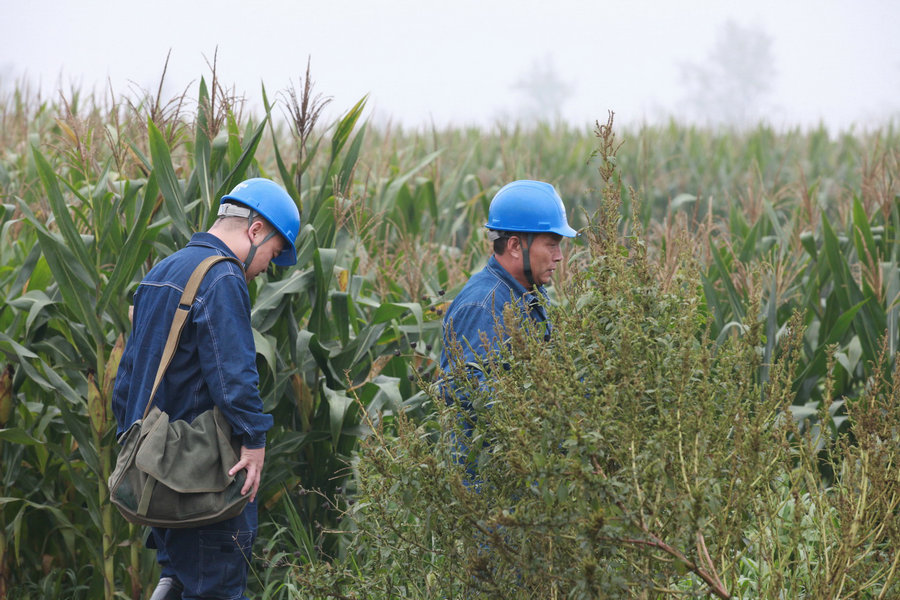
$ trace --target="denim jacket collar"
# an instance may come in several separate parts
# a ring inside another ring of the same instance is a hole
[[[546,316],[545,312],[540,304],[541,300],[546,300],[548,296],[544,286],[537,286],[536,290],[528,290],[517,280],[497,261],[496,256],[492,254],[488,261],[486,268],[505,284],[509,286],[517,300],[521,299],[522,307],[528,307],[533,316],[538,316],[540,320],[545,320]],[[533,314],[537,311],[537,315]]]

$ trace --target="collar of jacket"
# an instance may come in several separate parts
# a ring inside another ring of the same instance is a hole
[[[534,290],[529,291],[504,268],[499,262],[494,255],[491,255],[486,266],[487,269],[511,288],[516,298],[522,298],[525,304],[530,305],[539,299]],[[544,286],[537,286],[536,290],[543,298],[547,298],[548,296]]]
[[[531,317],[539,321],[545,321],[547,317],[546,313],[541,305],[541,301],[548,299],[548,294],[543,286],[537,286],[536,291],[529,291],[519,282],[497,261],[495,256],[491,255],[486,266],[486,268],[505,284],[509,286],[513,293],[516,300],[521,301],[522,307],[530,313]]]

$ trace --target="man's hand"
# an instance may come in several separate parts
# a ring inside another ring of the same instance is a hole
[[[242,496],[252,489],[250,501],[254,501],[258,490],[265,456],[265,447],[254,449],[248,449],[242,445],[239,462],[230,469],[229,476],[232,476],[242,469],[246,469],[247,473],[245,482],[241,492]]]

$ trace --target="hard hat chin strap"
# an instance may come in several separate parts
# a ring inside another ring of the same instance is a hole
[[[273,231],[268,234],[263,240],[260,244],[251,244],[247,257],[244,262],[244,270],[247,271],[252,261],[255,256],[257,249],[264,244],[278,232]]]
[[[529,292],[535,287],[530,261],[529,251],[535,235],[532,231],[528,233],[526,242],[520,235],[520,242],[525,242],[522,244],[523,266],[524,274],[529,285]]]
[[[258,244],[251,244],[248,254],[244,262],[244,270],[248,271],[251,263],[256,253],[257,249],[266,243],[266,242],[279,232],[273,228],[264,238],[262,242]],[[253,225],[255,215],[254,211],[251,211],[248,217],[248,229]]]

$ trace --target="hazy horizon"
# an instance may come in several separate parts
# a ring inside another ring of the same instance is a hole
[[[261,107],[261,82],[272,100],[289,85],[299,85],[309,57],[317,93],[334,98],[325,115],[334,117],[368,94],[370,119],[413,127],[425,125],[487,125],[537,115],[586,126],[614,110],[621,125],[674,119],[695,123],[763,118],[776,127],[814,127],[823,122],[832,131],[880,124],[900,116],[900,36],[896,36],[900,2],[865,0],[856,3],[764,0],[754,3],[687,0],[677,3],[642,0],[626,3],[560,0],[552,5],[529,0],[459,1],[450,8],[409,0],[366,3],[349,0],[328,3],[276,0],[249,5],[232,0],[209,3],[189,3],[160,0],[154,4],[87,0],[77,4],[56,0],[25,5],[0,0],[0,14],[7,26],[6,50],[0,53],[0,83],[6,87],[24,80],[47,96],[70,87],[106,94],[109,86],[120,96],[137,87],[155,91],[171,49],[164,99],[188,89],[192,100],[200,77],[210,78],[209,62],[216,53],[219,81],[247,99],[251,111]],[[723,69],[743,70],[732,81]]]

